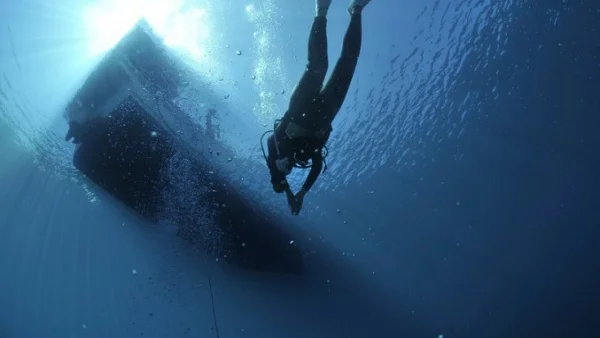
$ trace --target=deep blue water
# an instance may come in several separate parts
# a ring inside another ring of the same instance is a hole
[[[287,217],[284,202],[270,195],[266,172],[232,168],[233,174],[246,177],[264,208],[282,216],[281,224],[307,252],[307,271],[302,278],[243,272],[216,261],[212,277],[221,337],[439,337],[596,337],[600,320],[600,251],[598,183],[600,139],[595,130],[600,126],[600,4],[593,1],[445,1],[407,2],[375,0],[365,12],[364,46],[357,74],[330,143],[330,169],[320,180],[299,218]],[[93,59],[69,69],[69,76],[53,69],[77,59],[78,44],[64,42],[71,21],[52,18],[67,9],[46,9],[46,16],[27,8],[40,5],[12,2],[0,16],[6,38],[0,49],[0,143],[4,160],[0,164],[0,268],[0,337],[215,336],[204,275],[207,270],[171,235],[155,234],[144,225],[123,231],[121,224],[142,222],[78,175],[70,163],[73,149],[61,142],[66,123],[59,110],[91,68]],[[250,143],[285,106],[286,93],[272,98],[259,93],[290,91],[302,70],[306,38],[313,3],[293,5],[265,1],[255,4],[271,8],[268,16],[246,21],[240,4],[213,5],[216,25],[229,48],[215,49],[213,57],[226,65],[220,88],[230,95],[231,121],[224,118],[223,129],[238,115],[245,115]],[[329,30],[331,40],[339,41],[345,28],[344,4],[334,1]],[[261,57],[273,66],[256,83],[249,80]],[[240,154],[262,165],[254,144],[237,148]],[[131,281],[131,266],[137,264],[141,280],[145,271],[152,271],[152,282]],[[286,48],[258,45],[254,30]],[[48,47],[57,40],[64,44],[57,52]],[[238,25],[228,24],[229,15],[241,18]],[[330,54],[340,53],[338,43],[331,43]],[[230,51],[244,49],[243,59]]]

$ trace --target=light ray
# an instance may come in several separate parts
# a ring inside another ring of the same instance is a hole
[[[183,9],[185,1],[155,0],[130,0],[126,1],[114,0],[104,0],[86,8],[83,13],[82,18],[88,30],[89,43],[89,54],[94,55],[103,53],[110,49],[141,19],[145,19],[157,35],[161,37],[167,46],[184,51],[193,58],[198,59],[204,57],[204,43],[209,37],[209,28],[206,18],[206,9],[196,7]]]

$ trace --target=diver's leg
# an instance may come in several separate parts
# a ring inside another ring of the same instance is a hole
[[[327,21],[326,16],[327,8],[321,8],[317,7],[317,14],[312,25],[311,31],[308,44],[308,63],[304,72],[299,82],[293,91],[290,99],[289,110],[288,112],[292,115],[305,111],[318,96],[323,85],[328,66],[326,26]]]
[[[342,53],[335,66],[330,78],[321,92],[324,102],[324,111],[327,115],[325,118],[331,123],[340,109],[346,96],[354,74],[360,53],[362,40],[362,6],[352,8],[350,22],[343,41]]]

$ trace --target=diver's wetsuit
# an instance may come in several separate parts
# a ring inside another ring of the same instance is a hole
[[[312,166],[309,174],[302,188],[307,191],[312,187],[321,172],[323,160],[321,151],[328,139],[331,131],[331,124],[342,105],[347,93],[354,74],[360,52],[362,39],[362,24],[361,9],[355,9],[351,16],[349,26],[345,35],[341,55],[337,62],[328,82],[323,86],[328,67],[327,42],[326,27],[327,19],[322,16],[315,17],[312,27],[308,45],[308,65],[299,82],[292,94],[288,110],[268,140],[268,150],[269,154],[267,160],[271,176],[271,182],[276,192],[282,192],[289,186],[285,178],[286,174],[277,169],[276,160],[287,157],[301,163],[305,163],[312,159]]]

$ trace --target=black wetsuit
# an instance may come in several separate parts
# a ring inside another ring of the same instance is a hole
[[[312,166],[309,174],[302,188],[307,191],[312,187],[321,172],[323,163],[322,150],[328,140],[331,130],[331,124],[341,107],[346,96],[354,74],[361,48],[362,34],[362,19],[360,10],[355,10],[351,16],[351,20],[344,39],[342,53],[336,64],[328,82],[323,86],[328,67],[326,24],[328,20],[324,17],[318,16],[314,19],[308,45],[308,65],[292,94],[288,110],[284,115],[279,125],[275,128],[274,133],[268,140],[268,150],[269,154],[267,160],[271,176],[271,182],[276,192],[282,192],[289,186],[285,178],[286,174],[277,169],[276,160],[286,157],[300,163],[306,163],[311,160]],[[294,162],[290,162],[290,170]]]

